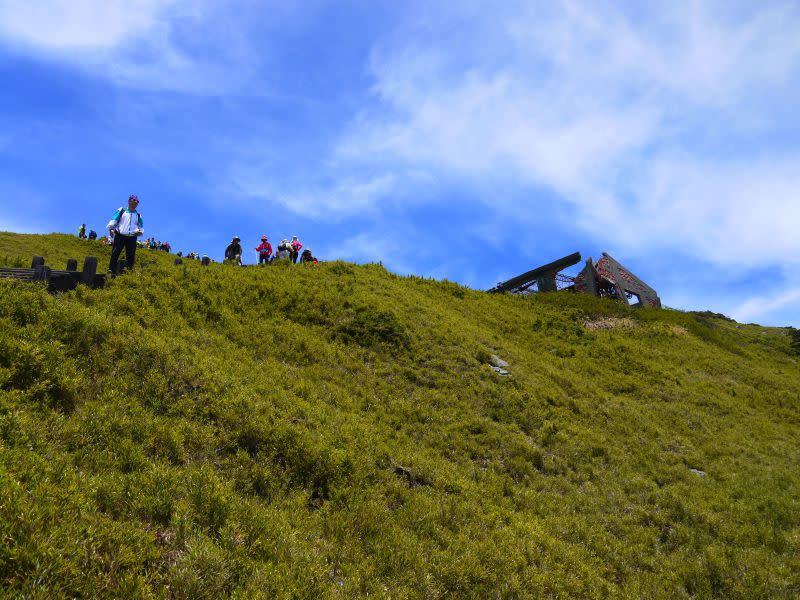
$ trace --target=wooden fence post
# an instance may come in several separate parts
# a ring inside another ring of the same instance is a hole
[[[34,275],[33,277],[34,281],[49,281],[51,273],[51,269],[43,264],[34,266]]]
[[[86,256],[84,261],[83,268],[80,277],[82,283],[93,286],[96,274],[98,262],[98,258],[91,256]]]
[[[75,259],[68,259],[67,261],[66,270],[72,272],[77,271],[77,260]]]

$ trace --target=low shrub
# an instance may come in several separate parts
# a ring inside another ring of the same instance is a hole
[[[790,332],[790,347],[792,352],[796,355],[800,355],[800,330],[791,327]]]
[[[797,330],[765,328],[735,324],[719,316],[658,309],[636,310],[606,299],[559,293],[527,297],[487,294],[424,278],[396,276],[379,265],[328,264],[247,269],[188,261],[178,269],[166,254],[146,252],[143,267],[108,282],[105,288],[50,295],[40,286],[0,280],[0,584],[8,597],[365,597],[794,597],[798,591],[796,563],[800,484],[796,474],[800,376],[787,350],[798,351]],[[0,254],[7,263],[43,254],[50,264],[91,253],[108,260],[108,249],[68,236],[22,236],[0,233]],[[488,368],[493,353],[509,362],[504,378]]]
[[[346,311],[343,318],[334,331],[334,337],[348,343],[354,343],[363,347],[373,349],[385,348],[396,352],[407,349],[410,344],[410,337],[404,326],[393,312],[368,305],[366,306],[357,306]]]

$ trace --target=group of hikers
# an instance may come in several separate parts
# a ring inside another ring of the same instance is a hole
[[[78,237],[82,239],[97,240],[97,232],[93,230],[89,230],[87,235],[86,224],[84,223],[79,228],[78,233]]]
[[[171,251],[169,242],[159,242],[152,237],[144,241],[138,241],[144,234],[142,215],[138,212],[139,200],[136,195],[129,195],[127,206],[118,208],[106,226],[108,233],[107,241],[112,247],[112,251],[108,271],[116,275],[122,267],[133,268],[137,247]],[[298,236],[293,236],[291,241],[284,239],[278,244],[276,252],[273,256],[273,248],[264,234],[258,247],[254,247],[259,259],[257,264],[270,264],[276,260],[285,259],[294,263],[315,264],[319,263],[309,248],[303,249],[303,244],[298,240]],[[241,265],[243,252],[239,237],[235,235],[225,251],[225,263]],[[85,223],[78,229],[78,237],[82,239],[97,240],[97,233],[93,230],[87,232]],[[125,262],[120,266],[119,259],[123,249],[125,253]],[[200,259],[199,255],[192,251],[186,258]],[[180,251],[177,256],[183,256]]]
[[[152,237],[147,240],[143,242],[141,241],[138,242],[138,246],[141,248],[146,248],[165,251],[168,253],[171,252],[171,245],[166,241],[159,241]]]
[[[137,240],[137,247],[164,251],[168,253],[172,250],[170,242],[157,240],[153,237],[146,240]],[[79,239],[97,240],[97,232],[93,230],[89,230],[88,235],[86,231],[86,224],[82,224],[79,228],[78,235]],[[113,229],[108,231],[108,236],[100,239],[102,243],[113,246],[116,233]]]
[[[299,240],[297,235],[293,236],[291,241],[284,238],[278,245],[274,256],[273,249],[266,235],[262,235],[260,244],[254,248],[258,255],[258,265],[268,265],[276,260],[287,259],[294,263],[298,263],[298,257],[302,264],[317,264],[318,260],[313,255],[310,248],[303,249],[303,245]],[[243,252],[240,236],[233,236],[232,240],[225,250],[225,263],[241,265]]]

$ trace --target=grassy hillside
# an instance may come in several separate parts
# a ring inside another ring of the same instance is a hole
[[[137,256],[146,266],[114,280],[104,289],[49,295],[39,286],[0,281],[0,592],[12,597],[343,598],[366,596],[401,598],[583,598],[798,597],[800,590],[800,374],[787,332],[666,310],[633,310],[608,301],[559,293],[529,297],[488,295],[445,282],[395,276],[378,265],[331,264],[240,268],[192,263],[174,268],[168,255],[143,251]],[[73,237],[0,234],[0,261],[43,254],[53,266],[103,249]],[[500,377],[487,366],[493,353],[508,361],[511,377]]]

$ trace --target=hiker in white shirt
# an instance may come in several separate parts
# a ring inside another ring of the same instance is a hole
[[[143,220],[137,209],[140,199],[135,195],[131,195],[128,200],[128,208],[120,207],[114,214],[107,226],[110,234],[115,234],[112,249],[109,271],[113,274],[117,274],[118,260],[121,253],[125,248],[126,265],[129,270],[133,268],[138,237],[143,235]]]

